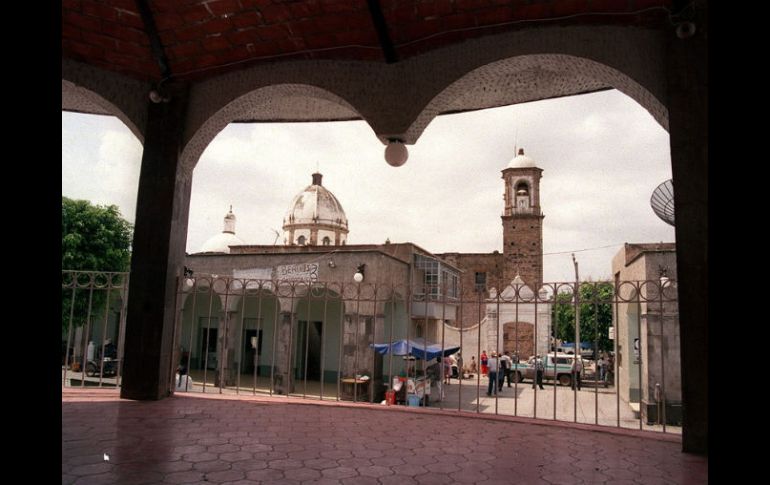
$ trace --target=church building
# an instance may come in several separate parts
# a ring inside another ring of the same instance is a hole
[[[477,355],[482,350],[509,350],[523,357],[547,350],[550,321],[550,305],[541,303],[510,304],[514,297],[531,300],[542,282],[542,220],[539,186],[542,170],[521,150],[502,172],[504,186],[502,219],[504,248],[489,254],[445,253],[436,255],[412,243],[348,244],[349,223],[339,200],[322,183],[321,173],[312,174],[312,183],[293,198],[283,219],[283,245],[248,245],[236,236],[233,208],[224,217],[224,230],[207,241],[200,252],[185,257],[190,276],[180,288],[180,312],[176,346],[189,361],[192,369],[212,370],[225,385],[237,385],[241,376],[253,374],[255,379],[269,379],[279,392],[297,392],[297,385],[320,386],[320,395],[335,395],[343,378],[356,375],[372,376],[373,384],[366,391],[372,394],[407,364],[400,359],[385,358],[373,351],[371,344],[404,339],[422,339],[427,342],[461,346],[464,355]]]

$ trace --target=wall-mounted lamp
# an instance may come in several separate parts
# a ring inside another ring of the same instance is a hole
[[[331,268],[335,268],[336,266],[335,262],[333,260],[329,260],[328,262],[328,266]]]
[[[365,270],[365,264],[359,264],[357,267],[357,271],[354,275],[353,278],[356,283],[360,283],[364,280]]]
[[[408,158],[408,151],[402,140],[398,139],[390,139],[384,153],[385,159],[390,166],[397,167],[402,166]]]
[[[187,290],[191,289],[194,285],[193,274],[194,274],[193,270],[185,266],[184,265],[183,274],[184,279],[185,290]]]
[[[668,268],[663,266],[659,267],[660,280],[661,288],[665,288],[669,286],[670,284],[670,279],[668,276]]]

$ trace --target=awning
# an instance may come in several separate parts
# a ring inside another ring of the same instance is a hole
[[[397,340],[390,343],[370,344],[377,352],[384,355],[390,353],[394,355],[404,356],[411,355],[419,359],[428,360],[434,359],[440,356],[446,356],[454,354],[460,350],[459,346],[448,347],[442,348],[440,344],[431,343],[426,341],[403,339],[405,340]]]

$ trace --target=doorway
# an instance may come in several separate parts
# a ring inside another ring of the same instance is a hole
[[[250,329],[245,329],[243,336],[243,359],[241,367],[241,372],[244,374],[253,374],[255,369],[255,362],[256,364],[256,375],[260,377],[261,373],[259,364],[259,359],[262,354],[262,330]],[[256,349],[252,344],[252,338],[256,338]]]
[[[300,320],[298,324],[295,354],[297,356],[295,378],[299,380],[311,380],[320,381],[322,373],[321,349],[323,334],[323,321],[313,321],[308,325],[308,321]]]
[[[204,369],[204,366],[209,369],[217,369],[217,346],[218,328],[202,328],[200,333],[201,337],[201,359],[199,369]]]

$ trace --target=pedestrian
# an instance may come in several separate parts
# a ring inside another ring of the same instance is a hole
[[[471,374],[475,375],[478,371],[477,363],[475,360],[475,356],[470,357],[472,358],[471,362],[469,366],[469,374]]]
[[[488,357],[486,351],[487,350],[483,350],[481,355],[480,358],[481,370],[481,374],[484,376],[488,375]]]
[[[510,351],[505,351],[503,356],[501,358],[501,362],[503,362],[505,369],[503,379],[501,379],[501,388],[506,378],[507,380],[507,386],[511,388],[511,376],[513,373],[512,366],[513,368],[513,360],[510,355]]]
[[[448,385],[450,384],[450,380],[452,372],[452,361],[451,357],[447,355],[443,357],[444,371],[444,383]]]
[[[572,372],[572,389],[574,390],[577,385],[577,390],[581,390],[582,373],[583,369],[582,359],[576,355],[573,361],[571,370]]]
[[[459,351],[456,355],[456,363],[458,371],[458,380],[463,380],[465,371],[464,366],[464,362],[460,352],[459,354]]]
[[[543,373],[545,370],[545,365],[543,365],[543,359],[540,358],[540,354],[535,355],[535,360],[532,364],[535,366],[535,377],[532,381],[532,389],[534,389],[535,385],[540,386],[540,389],[546,390],[543,386]]]
[[[487,374],[489,378],[488,388],[486,396],[492,396],[493,389],[495,394],[499,393],[498,392],[498,388],[499,384],[498,380],[499,360],[496,352],[494,350],[491,354],[491,358],[487,358]],[[484,367],[482,364],[482,368]]]
[[[542,390],[544,390],[543,381],[544,365],[540,355],[538,354],[535,358],[533,363],[535,370],[535,378],[533,381],[532,388],[534,389],[536,385]]]
[[[603,355],[602,355],[597,362],[597,367],[599,379],[600,382],[605,382],[606,380],[606,362]]]

